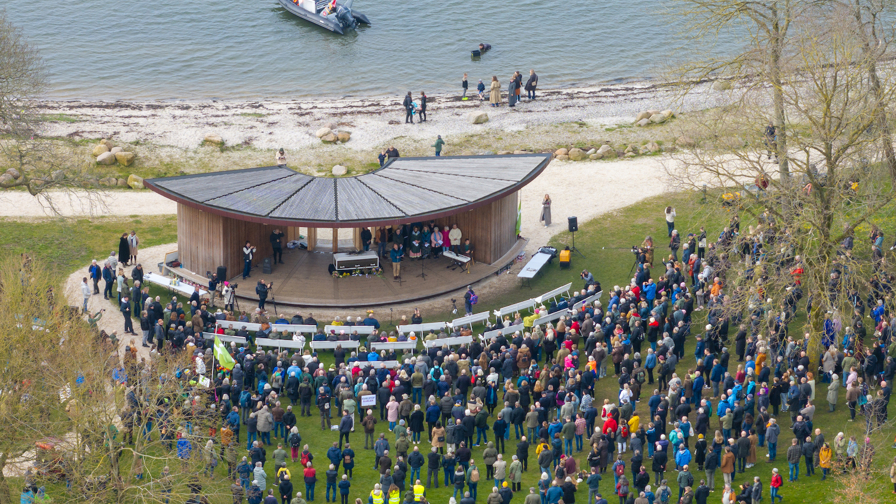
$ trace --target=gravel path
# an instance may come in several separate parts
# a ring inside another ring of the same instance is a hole
[[[94,217],[111,216],[119,217],[134,215],[165,215],[176,214],[176,203],[150,191],[117,190],[113,191],[91,192],[76,190],[71,192],[61,191],[53,191],[47,194],[52,200],[58,213],[54,213],[43,199],[36,198],[24,191],[10,191],[0,192],[0,217],[23,218],[57,216],[69,217],[90,216]]]

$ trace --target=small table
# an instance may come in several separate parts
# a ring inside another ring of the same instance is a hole
[[[177,292],[184,296],[188,297],[192,295],[197,289],[191,285],[178,282],[175,286],[171,282],[176,279],[149,272],[144,274],[144,282],[148,282],[154,284],[167,288],[171,291]],[[208,295],[207,290],[198,289],[201,298]]]
[[[534,278],[537,274],[552,257],[551,255],[543,252],[539,252],[532,257],[518,274],[518,278],[523,279],[531,289],[531,279]]]

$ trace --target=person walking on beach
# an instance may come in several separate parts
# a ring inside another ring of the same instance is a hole
[[[405,123],[413,123],[413,101],[411,92],[409,91],[405,97],[403,103],[403,105],[406,111],[406,116]]]
[[[421,123],[426,121],[426,115],[427,97],[424,92],[421,92],[419,108],[419,122]]]
[[[530,74],[525,86],[525,90],[527,91],[527,98],[530,100],[535,100],[535,94],[538,82],[538,77],[534,70],[535,69],[530,69]]]
[[[441,136],[439,135],[438,134],[437,139],[433,145],[431,146],[435,148],[435,156],[440,157],[441,151],[445,143]]]
[[[484,94],[485,92],[485,86],[482,80],[480,79],[477,85],[477,91],[481,102],[485,100]]]
[[[468,90],[468,77],[467,73],[463,74],[462,84],[463,92],[461,100],[465,101],[469,99],[466,95]]]
[[[549,194],[545,194],[542,204],[543,207],[542,212],[540,217],[540,221],[543,221],[545,228],[551,224],[551,199]]]
[[[498,107],[501,103],[501,97],[500,84],[496,76],[493,76],[490,86],[490,104],[494,107]]]

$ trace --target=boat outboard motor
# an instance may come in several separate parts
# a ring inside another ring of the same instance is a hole
[[[343,7],[342,5],[338,5],[336,12],[336,18],[344,29],[354,28],[357,23],[351,13],[350,8]]]

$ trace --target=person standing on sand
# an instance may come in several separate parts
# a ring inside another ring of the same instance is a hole
[[[549,194],[545,194],[542,204],[543,207],[542,212],[540,217],[540,221],[543,221],[545,228],[551,224],[551,199]]]
[[[530,69],[530,74],[525,86],[527,93],[527,98],[530,100],[535,100],[535,94],[538,82],[538,77],[536,73],[535,75],[534,69]]]
[[[379,165],[381,168],[384,164],[387,157],[386,150],[384,148],[378,156]]]
[[[411,92],[409,91],[405,97],[403,101],[403,105],[406,111],[406,116],[405,123],[413,123],[413,101]]]
[[[426,115],[427,97],[424,92],[421,92],[420,102],[419,107],[419,122],[426,122]]]
[[[508,107],[514,107],[518,99],[517,90],[518,92],[518,85],[516,75],[515,73],[510,79],[508,85]]]
[[[137,256],[139,248],[139,239],[136,234],[136,233],[133,229],[128,237],[129,253],[130,261],[136,264],[137,260]]]
[[[465,101],[469,99],[466,95],[468,90],[468,84],[467,73],[463,74],[462,84],[463,92],[461,100]]]
[[[493,76],[490,86],[489,97],[491,106],[498,107],[501,103],[501,97],[500,84],[496,76]]]
[[[485,92],[485,86],[482,80],[480,79],[477,85],[477,91],[481,102],[485,100],[484,94]]]
[[[277,153],[276,156],[276,161],[278,166],[281,167],[286,167],[287,162],[285,152],[283,148],[280,148]]]
[[[437,139],[433,145],[431,146],[435,148],[435,156],[440,157],[441,151],[445,143],[440,135],[439,136],[438,134]]]

